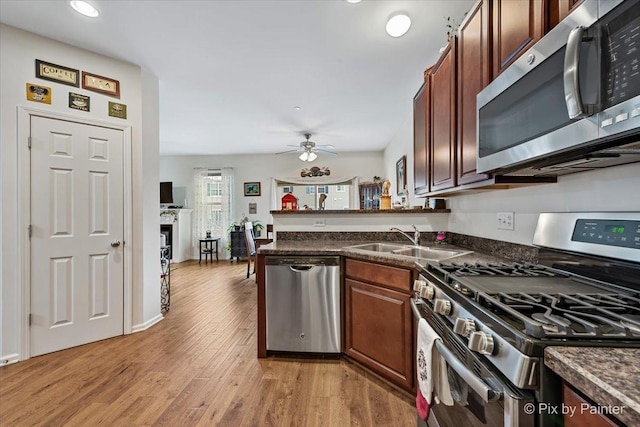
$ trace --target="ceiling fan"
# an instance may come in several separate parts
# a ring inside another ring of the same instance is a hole
[[[310,141],[311,133],[304,133],[306,140],[299,143],[299,146],[289,144],[288,146],[298,148],[276,153],[277,154],[283,154],[295,152],[301,152],[299,159],[306,162],[312,162],[318,157],[318,153],[320,153],[331,156],[335,156],[338,154],[331,150],[336,149],[331,145],[327,144],[323,145],[318,145],[314,142]]]

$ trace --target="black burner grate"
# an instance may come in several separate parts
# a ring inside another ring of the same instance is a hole
[[[469,263],[459,264],[453,263],[446,265],[440,265],[439,268],[452,275],[459,276],[479,276],[483,275],[496,276],[508,276],[512,277],[516,276],[527,277],[555,277],[560,274],[543,266],[525,263],[513,263],[509,264],[503,263],[497,264],[487,263],[467,264]]]
[[[640,296],[621,294],[582,294],[578,295],[558,294],[498,293],[494,295],[481,293],[477,301],[527,334],[537,338],[553,338],[640,339]]]

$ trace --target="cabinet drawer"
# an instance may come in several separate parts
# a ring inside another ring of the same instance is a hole
[[[411,278],[412,274],[411,270],[395,267],[375,264],[367,262],[350,259],[346,259],[345,267],[345,275],[351,278],[385,286],[391,288],[409,292],[411,291]]]

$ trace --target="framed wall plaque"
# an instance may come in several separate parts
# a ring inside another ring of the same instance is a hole
[[[51,87],[42,86],[31,83],[26,83],[26,92],[27,100],[37,102],[48,104],[51,104]]]
[[[260,182],[245,182],[244,185],[244,196],[260,196],[261,194],[261,186]]]
[[[124,104],[109,101],[108,106],[108,114],[109,116],[118,118],[125,119],[127,118],[127,106]]]
[[[111,96],[116,98],[120,98],[120,85],[118,80],[82,71],[82,88],[88,90]]]
[[[90,110],[90,97],[85,95],[69,92],[69,102],[68,107],[74,109],[89,112]]]
[[[36,67],[36,77],[38,78],[52,81],[72,86],[79,87],[79,70],[77,70],[36,59],[35,61]]]

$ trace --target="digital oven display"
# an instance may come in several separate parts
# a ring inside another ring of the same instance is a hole
[[[640,221],[620,220],[602,220],[578,219],[571,240],[581,242],[640,249]]]

